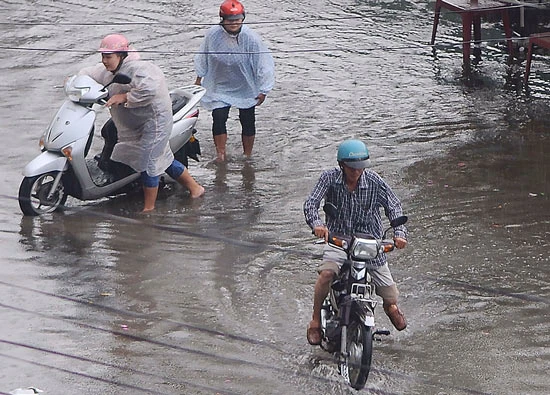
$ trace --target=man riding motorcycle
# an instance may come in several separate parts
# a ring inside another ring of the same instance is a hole
[[[304,204],[305,219],[315,235],[328,241],[329,233],[349,235],[357,233],[367,233],[381,239],[383,232],[383,228],[380,210],[383,208],[388,218],[392,220],[403,215],[400,201],[385,181],[374,171],[366,169],[369,162],[369,152],[364,143],[358,140],[346,140],[339,145],[337,156],[339,167],[322,173],[316,185]],[[323,262],[318,269],[319,275],[315,285],[312,319],[307,328],[307,339],[310,344],[319,345],[322,340],[321,321],[321,310],[323,302],[328,294],[331,284],[346,259],[346,254],[325,244]],[[388,266],[385,254],[380,254],[377,258],[367,262],[367,266],[376,287],[376,293],[382,297],[384,310],[397,330],[404,330],[407,325],[404,315],[397,305],[398,291]],[[323,199],[336,207],[338,215],[334,217],[328,217],[325,225],[319,215],[320,204]],[[395,247],[404,248],[407,244],[405,227],[401,225],[395,229]]]

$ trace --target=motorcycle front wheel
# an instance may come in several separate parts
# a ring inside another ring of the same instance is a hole
[[[65,204],[67,197],[62,182],[60,181],[54,193],[48,198],[55,179],[59,172],[50,172],[41,175],[30,177],[25,177],[20,185],[18,199],[20,208],[24,215],[33,216],[49,213],[59,209]]]
[[[373,337],[372,328],[364,325],[363,323],[357,320],[352,320],[347,329],[346,348],[347,352],[342,364],[341,369],[344,377],[348,379],[351,386],[358,390],[362,389],[365,385],[370,371],[372,358],[373,344]]]

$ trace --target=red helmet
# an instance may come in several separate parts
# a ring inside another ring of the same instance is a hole
[[[221,4],[220,9],[219,16],[224,19],[245,19],[245,10],[243,5],[239,1],[235,0],[226,0]]]
[[[111,53],[128,52],[130,48],[129,49],[129,44],[127,38],[120,34],[110,34],[103,38],[100,44],[99,52],[104,53]]]

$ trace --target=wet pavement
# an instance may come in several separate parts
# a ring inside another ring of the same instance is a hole
[[[134,0],[123,3],[103,2],[83,5],[69,2],[3,2],[2,46],[36,49],[6,49],[0,53],[1,87],[5,94],[0,106],[0,125],[5,139],[0,181],[3,203],[0,207],[0,393],[34,385],[48,394],[115,394],[124,393],[217,394],[356,393],[340,379],[333,357],[306,344],[305,327],[310,318],[315,269],[321,253],[303,219],[302,204],[323,169],[334,166],[336,147],[344,138],[363,138],[371,152],[373,168],[386,178],[401,198],[409,220],[410,243],[407,249],[390,254],[390,265],[401,292],[401,304],[410,326],[374,344],[373,369],[363,393],[392,394],[545,394],[549,392],[550,245],[550,142],[548,61],[543,56],[533,64],[529,94],[520,88],[521,64],[507,65],[503,44],[489,45],[470,85],[462,83],[460,47],[452,47],[460,35],[458,22],[444,18],[439,25],[438,40],[450,47],[433,50],[428,45],[434,4],[419,2],[349,2],[312,4],[283,2],[277,10],[256,1],[246,1],[248,23],[260,33],[273,51],[277,69],[277,86],[257,112],[258,134],[253,158],[242,159],[237,113],[231,113],[227,164],[215,164],[209,113],[202,111],[197,128],[203,152],[201,163],[191,162],[190,171],[206,188],[205,197],[194,201],[178,186],[161,194],[155,213],[140,216],[140,195],[85,203],[69,198],[67,211],[34,218],[22,217],[16,199],[24,165],[38,154],[38,139],[63,99],[63,78],[99,60],[94,51],[102,36],[117,28],[131,38],[144,57],[159,63],[173,87],[194,82],[192,58],[208,25],[217,22],[218,2],[159,3]],[[376,320],[381,328],[391,325],[380,309]],[[501,37],[499,28],[487,23],[487,34]],[[99,135],[93,147],[102,145]]]

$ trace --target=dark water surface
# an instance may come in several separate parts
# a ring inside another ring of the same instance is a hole
[[[24,165],[38,154],[38,139],[63,99],[63,78],[100,59],[94,52],[102,36],[117,30],[128,35],[147,58],[162,66],[172,87],[194,82],[192,58],[209,24],[216,23],[219,1],[89,1],[10,1],[1,2],[0,124],[4,139],[0,181],[3,203],[0,207],[0,394],[19,387],[36,386],[48,394],[113,394],[148,393],[173,394],[347,394],[356,392],[343,383],[330,356],[308,345],[305,336],[320,251],[303,220],[302,203],[323,169],[333,166],[338,142],[356,136],[368,143],[374,167],[393,185],[410,217],[410,243],[408,249],[391,254],[390,262],[409,322],[408,329],[377,342],[372,370],[364,394],[546,394],[550,392],[550,256],[550,183],[549,58],[538,57],[533,65],[528,96],[519,85],[523,64],[508,66],[500,42],[486,45],[484,61],[474,70],[474,85],[461,81],[460,24],[450,14],[442,19],[437,42],[450,47],[434,51],[426,44],[431,34],[433,3],[397,1],[246,2],[248,22],[264,37],[274,54],[277,70],[277,87],[258,111],[258,136],[253,159],[242,159],[237,114],[231,115],[227,165],[214,165],[209,113],[203,111],[197,127],[203,150],[202,162],[191,164],[191,173],[207,188],[205,198],[193,202],[179,186],[160,197],[155,214],[140,216],[140,196],[82,203],[69,198],[70,211],[24,219],[15,200]],[[500,27],[486,23],[483,34],[501,38]],[[381,327],[390,325],[380,309],[377,320]]]

